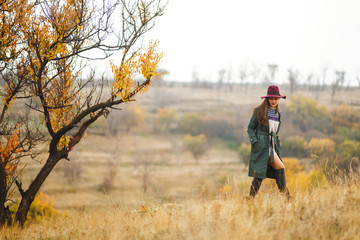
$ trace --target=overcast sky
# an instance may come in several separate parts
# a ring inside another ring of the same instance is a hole
[[[157,19],[157,25],[148,33],[147,38],[159,40],[159,47],[165,54],[160,67],[169,71],[168,80],[191,81],[193,72],[196,71],[200,78],[213,81],[217,81],[219,69],[232,69],[232,78],[237,79],[240,66],[246,66],[250,70],[254,64],[259,68],[266,69],[268,63],[279,65],[278,82],[285,81],[288,68],[298,69],[305,75],[312,72],[317,74],[321,73],[323,68],[327,66],[329,74],[337,69],[346,71],[348,79],[354,80],[355,75],[360,69],[360,0],[354,0],[192,0],[170,0],[163,16]]]

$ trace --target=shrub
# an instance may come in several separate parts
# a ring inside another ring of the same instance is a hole
[[[317,170],[312,170],[307,174],[303,171],[300,172],[294,176],[296,178],[290,178],[290,187],[294,187],[301,190],[310,190],[316,188],[321,187],[327,184],[327,180],[326,176],[323,171],[324,170],[319,169]]]
[[[240,159],[247,167],[249,164],[250,154],[251,150],[251,146],[250,144],[242,143],[238,148],[238,155]]]
[[[349,170],[349,168],[352,162],[353,158],[360,158],[360,142],[352,140],[344,140],[343,142],[338,145],[337,150],[339,157],[338,161],[337,162],[338,167],[342,170]],[[357,167],[357,162],[355,166],[352,167]]]
[[[356,129],[360,129],[360,111],[353,107],[346,104],[342,104],[335,107],[330,111],[330,115],[331,125],[333,129],[335,129],[339,127],[346,127],[346,128],[355,130]]]
[[[330,112],[330,116],[332,131],[342,141],[348,139],[360,141],[360,111],[354,107],[344,104],[332,108]]]
[[[288,106],[289,112],[294,115],[293,118],[293,123],[298,126],[302,131],[306,131],[309,129],[314,128],[318,130],[323,132],[327,132],[329,127],[329,123],[328,119],[327,110],[325,106],[319,106],[315,99],[310,99],[303,96],[299,95],[297,96],[292,96],[292,97]]]
[[[354,157],[360,157],[360,142],[352,140],[344,140],[343,142],[338,145],[337,150],[340,157],[343,158],[348,159]]]
[[[353,137],[354,140],[359,141],[360,141],[360,129],[356,129],[352,131]]]
[[[286,173],[291,175],[295,175],[303,171],[303,167],[300,162],[297,158],[290,158],[284,157],[283,160],[283,162],[286,168]]]
[[[307,190],[311,190],[311,189],[323,186],[327,183],[326,175],[324,173],[322,169],[315,170],[311,170],[307,175],[303,168],[303,167],[300,162],[297,158],[284,158],[283,160],[285,167],[287,184],[290,189],[290,191],[292,191],[291,189]]]
[[[311,188],[321,187],[327,184],[327,180],[326,176],[322,170],[320,169],[316,170],[311,170],[309,174],[308,175],[310,180],[310,184],[309,182]]]
[[[27,215],[27,221],[39,221],[44,217],[50,217],[58,215],[59,213],[53,206],[53,198],[41,192],[35,197],[35,198],[33,202],[30,207],[29,211]],[[10,208],[12,212],[15,212],[18,208],[19,207],[19,203],[14,203]]]
[[[166,132],[168,132],[170,128],[170,125],[175,122],[177,118],[175,110],[170,108],[163,108],[158,110],[157,117],[159,128]]]
[[[339,127],[333,127],[333,132],[335,132],[335,136],[337,140],[338,141],[342,141],[346,139],[350,139],[351,137],[351,133],[352,133],[350,128],[342,126],[337,126]]]
[[[216,137],[227,141],[231,141],[235,140],[235,134],[234,136],[235,128],[236,128],[232,118],[231,120],[231,118],[221,115],[217,116],[212,116],[204,120],[203,133],[210,137]]]
[[[207,140],[206,135],[202,134],[196,136],[192,136],[189,134],[187,134],[184,138],[184,143],[185,147],[189,150],[195,159],[196,163],[198,163],[198,161],[199,157],[203,155],[206,152],[207,148]]]
[[[311,155],[314,155],[320,158],[329,157],[333,155],[335,151],[335,142],[328,138],[324,138],[320,139],[316,138],[312,138],[308,144],[308,146]]]
[[[287,156],[298,157],[304,157],[308,155],[307,150],[307,144],[306,139],[300,136],[291,136],[282,141],[282,150]]]
[[[185,113],[179,120],[178,125],[179,123],[179,129],[184,133],[194,135],[198,135],[202,133],[203,121],[203,119],[199,114],[195,113]]]

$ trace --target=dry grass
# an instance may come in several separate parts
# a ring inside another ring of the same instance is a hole
[[[158,135],[140,136],[133,133],[125,133],[115,139],[104,136],[88,135],[80,145],[70,155],[70,162],[63,160],[58,164],[42,186],[41,191],[53,197],[55,208],[61,210],[72,208],[81,209],[108,206],[107,199],[114,199],[132,207],[136,205],[143,195],[142,181],[145,164],[149,164],[149,185],[147,197],[153,199],[181,199],[195,196],[204,185],[208,191],[214,191],[225,182],[227,174],[245,172],[245,167],[237,157],[237,153],[228,149],[211,149],[202,156],[197,165],[189,152],[179,146],[179,159],[176,161],[175,150],[167,138]],[[115,161],[116,174],[113,184],[113,189],[105,195],[100,186],[110,171],[108,161]],[[42,164],[34,161],[27,161],[26,171],[22,178],[25,186],[32,180]],[[71,183],[64,174],[67,168],[80,168],[82,174]],[[14,201],[19,199],[18,193],[15,191]],[[117,144],[121,147],[117,150],[115,149]]]
[[[359,217],[360,203],[360,187],[358,180],[348,184],[334,184],[308,191],[301,191],[296,193],[291,200],[287,200],[284,195],[264,189],[255,199],[249,199],[242,194],[237,194],[227,197],[222,195],[212,198],[194,198],[173,203],[142,202],[147,208],[142,208],[138,205],[137,211],[119,203],[109,202],[109,207],[83,211],[64,212],[58,217],[44,219],[40,222],[28,224],[23,230],[17,227],[3,228],[0,232],[0,239],[265,239],[360,239]]]
[[[252,200],[247,198],[251,179],[247,177],[247,169],[239,160],[236,152],[226,149],[211,148],[201,159],[198,166],[190,154],[181,147],[182,136],[167,137],[150,133],[153,126],[144,125],[142,129],[135,129],[130,133],[122,133],[116,138],[89,134],[70,155],[71,163],[64,160],[55,168],[46,181],[41,190],[54,198],[54,207],[62,212],[55,218],[45,218],[38,222],[31,222],[22,229],[18,227],[6,227],[0,230],[0,239],[263,239],[360,239],[360,206],[360,181],[355,179],[348,184],[328,184],[309,190],[290,188],[293,198],[289,201],[277,191],[272,181],[266,180],[257,198]],[[261,101],[259,97],[265,94],[266,88],[256,87],[245,93],[240,89],[227,93],[215,90],[191,89],[175,87],[150,92],[139,99],[139,103],[144,106],[153,119],[159,106],[156,100],[157,93],[166,91],[168,96],[173,102],[170,106],[180,113],[188,111],[197,111],[226,112],[243,107],[250,109]],[[112,191],[105,193],[100,189],[103,180],[109,173],[110,161],[115,161],[116,174]],[[29,160],[26,171],[22,179],[25,186],[32,180],[42,164]],[[359,105],[358,89],[351,91],[341,91],[336,100]],[[72,168],[81,168],[81,175],[70,183],[64,175],[64,169],[68,165]],[[144,195],[142,187],[142,173],[147,162],[151,162],[149,170],[149,191]],[[319,103],[330,104],[330,91],[320,96]],[[173,141],[178,141],[177,149],[173,146]],[[312,97],[312,93],[305,92],[304,95]]]

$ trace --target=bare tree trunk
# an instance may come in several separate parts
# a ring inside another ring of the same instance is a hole
[[[319,94],[321,90],[320,80],[318,78],[316,87],[315,92],[316,90],[315,97],[317,101],[319,98]]]
[[[298,81],[299,73],[298,71],[290,69],[288,69],[289,76],[288,77],[289,82],[290,86],[290,92],[292,95],[295,91],[296,85]]]
[[[5,206],[4,206],[5,204],[7,192],[6,186],[6,174],[3,161],[0,158],[0,226],[4,224],[5,224],[6,220]]]
[[[332,86],[331,103],[333,103],[336,91],[340,91],[340,89],[342,86],[345,80],[345,71],[336,71],[336,80],[334,84]]]
[[[223,86],[223,81],[226,71],[227,70],[223,69],[219,71],[218,74],[219,74],[218,87],[219,91]]]
[[[23,226],[26,220],[26,217],[30,208],[30,206],[34,200],[37,193],[44,182],[50,173],[59,161],[61,159],[64,157],[58,153],[56,154],[50,154],[50,155],[45,164],[36,177],[29,187],[25,192],[22,191],[21,186],[19,186],[22,197],[18,210],[15,217],[16,221],[22,226]]]

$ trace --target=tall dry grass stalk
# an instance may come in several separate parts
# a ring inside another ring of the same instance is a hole
[[[128,209],[128,207],[117,204],[108,209],[96,209],[84,212],[73,212],[63,213],[55,218],[47,218],[27,225],[22,229],[18,227],[4,227],[0,232],[0,239],[266,239],[360,239],[360,182],[358,177],[354,177],[346,183],[333,183],[306,191],[298,191],[294,192],[293,198],[289,200],[284,196],[270,188],[261,190],[255,199],[250,199],[242,193],[233,193],[225,195],[221,191],[217,197],[209,198],[204,197],[191,199],[172,204],[168,203],[162,204],[149,203],[145,206],[139,206],[138,210]]]

